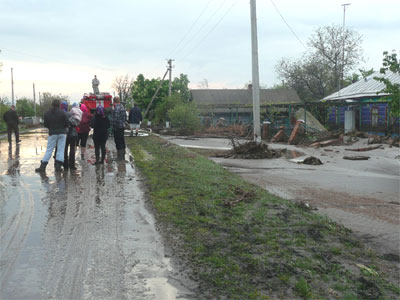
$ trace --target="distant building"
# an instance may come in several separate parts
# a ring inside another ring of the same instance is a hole
[[[343,128],[347,132],[353,130],[363,131],[380,134],[389,132],[394,133],[399,133],[399,118],[394,119],[390,117],[390,108],[388,104],[391,100],[390,95],[385,93],[380,92],[386,87],[382,82],[375,80],[374,77],[384,77],[388,79],[393,83],[400,85],[400,74],[388,71],[384,74],[376,72],[320,100],[338,104],[330,108],[329,119],[329,123],[330,127]]]
[[[229,123],[251,123],[253,119],[253,111],[252,88],[250,84],[248,89],[195,89],[191,90],[192,101],[196,104],[202,116],[211,118],[212,122],[214,123],[221,118],[223,118]],[[280,89],[260,89],[260,111],[262,115],[266,110],[272,106],[281,107],[284,111],[292,104],[300,104],[301,100],[297,94],[293,89],[285,88]]]

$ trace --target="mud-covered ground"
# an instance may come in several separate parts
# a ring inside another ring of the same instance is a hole
[[[318,212],[327,216],[351,229],[366,241],[368,245],[399,267],[400,259],[400,155],[399,148],[391,147],[383,144],[382,148],[364,152],[354,152],[345,149],[368,148],[367,139],[361,139],[353,145],[331,146],[317,149],[310,147],[289,146],[282,144],[269,144],[269,148],[276,149],[287,148],[286,156],[274,159],[240,159],[213,157],[213,160],[239,174],[244,178],[264,188],[274,194],[289,199],[307,203]],[[232,148],[229,139],[205,138],[190,138],[164,137],[171,142],[184,146],[212,152],[218,150],[220,154]],[[307,165],[299,163],[305,158],[311,156],[317,157],[322,161],[322,165]],[[370,156],[370,160],[345,160],[342,156],[355,156],[364,155]]]
[[[48,165],[46,174],[35,173],[34,169],[38,167],[46,149],[47,130],[38,129],[21,135],[22,143],[9,145],[6,140],[0,140],[0,275],[1,280],[0,299],[183,299],[194,299],[190,286],[194,284],[182,277],[180,272],[174,268],[173,262],[156,227],[154,218],[147,206],[141,180],[136,171],[131,156],[127,153],[124,161],[115,161],[116,153],[112,138],[107,143],[108,151],[105,166],[93,166],[94,156],[91,138],[85,160],[79,160],[81,152],[77,151],[77,170],[58,173],[54,172],[53,159]]]

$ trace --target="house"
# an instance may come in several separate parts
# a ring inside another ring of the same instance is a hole
[[[248,89],[192,89],[191,92],[192,101],[196,104],[200,112],[203,117],[210,117],[214,124],[218,119],[223,118],[229,123],[251,123],[253,119],[253,110],[252,87],[250,84]],[[271,106],[275,106],[277,110],[285,111],[292,104],[300,104],[301,100],[297,94],[293,89],[285,88],[280,89],[260,89],[260,109],[261,115],[265,115]]]
[[[331,107],[329,114],[329,126],[332,128],[344,128],[345,132],[356,130],[380,134],[391,132],[399,133],[399,118],[391,118],[390,113],[390,108],[388,104],[391,100],[390,95],[380,92],[386,87],[383,83],[373,78],[378,77],[384,77],[390,80],[392,83],[400,85],[400,74],[388,71],[384,74],[376,72],[320,100],[325,102],[337,103],[337,105]]]

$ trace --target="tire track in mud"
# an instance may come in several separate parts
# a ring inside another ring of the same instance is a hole
[[[34,213],[34,202],[32,193],[28,185],[18,176],[20,189],[13,195],[18,195],[19,205],[19,210],[9,217],[7,224],[2,228],[0,241],[1,245],[0,265],[1,267],[1,290],[3,290],[7,282],[13,267],[21,251],[31,227]],[[8,197],[8,201],[14,200],[13,197]]]

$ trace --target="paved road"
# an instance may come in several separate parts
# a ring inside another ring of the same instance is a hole
[[[116,155],[112,139],[107,142],[108,151],[106,164],[102,166],[93,166],[94,152],[92,148],[88,150],[87,160],[77,162],[78,170],[55,174],[52,160],[45,176],[34,172],[44,154],[47,136],[46,130],[39,130],[21,135],[22,142],[19,146],[14,144],[10,148],[6,141],[0,141],[0,246],[0,299],[162,299],[191,299],[191,293],[185,286],[188,282],[181,279],[167,256],[163,241],[156,228],[154,217],[146,207],[146,203],[140,180],[133,164],[129,162],[130,154],[126,155],[127,161],[118,162],[113,159]],[[78,150],[77,157],[81,157]]]
[[[277,144],[270,144],[271,148],[288,148],[287,157],[276,159],[247,160],[237,159],[213,158],[213,160],[240,175],[247,180],[258,185],[274,194],[288,199],[307,202],[312,206],[318,208],[318,212],[325,215],[346,226],[365,239],[368,244],[380,253],[392,257],[398,264],[400,260],[400,152],[398,148],[389,148],[387,144],[382,148],[366,152],[353,152],[345,149],[367,147],[365,138],[352,145],[334,146],[317,149],[309,147],[300,147]],[[163,137],[171,142],[187,147],[203,148],[224,150],[232,148],[229,139],[198,138],[190,139],[171,137]],[[311,155],[320,158],[324,164],[319,166],[313,166],[295,163],[291,158],[298,156],[299,160]],[[367,155],[371,157],[368,161],[354,161],[344,160],[343,156],[361,155]]]

